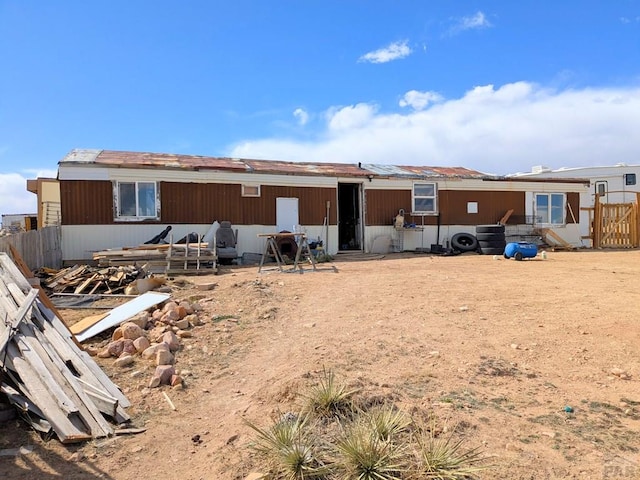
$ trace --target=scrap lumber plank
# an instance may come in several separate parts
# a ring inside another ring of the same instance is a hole
[[[104,390],[97,387],[79,378],[77,380],[82,386],[86,394],[91,397],[96,407],[100,409],[101,412],[106,414],[113,418],[116,417],[119,404],[117,399]]]
[[[568,249],[574,249],[575,247],[569,243],[564,240],[561,236],[554,231],[550,229],[544,228],[542,231],[543,235],[551,237],[553,240],[561,246]]]
[[[32,367],[29,362],[22,358],[16,346],[11,342],[8,347],[13,358],[13,363],[17,372],[28,387],[30,394],[29,396],[32,402],[37,398],[37,405],[42,411],[46,419],[51,425],[54,431],[62,443],[90,440],[91,436],[77,422],[75,416],[70,416],[59,408],[59,400],[42,380],[37,372]]]
[[[29,293],[16,313],[7,312],[11,321],[1,333],[0,331],[0,352],[3,351],[13,332],[17,331],[18,325],[31,308],[38,294],[38,289],[32,289]]]
[[[74,324],[70,325],[70,331],[75,335],[82,333],[83,331],[92,326],[98,322],[106,317],[109,313],[104,313],[102,314],[98,314],[92,315],[85,317],[81,320]]]
[[[59,401],[61,409],[68,414],[77,412],[80,417],[80,421],[88,427],[93,437],[103,437],[111,434],[112,430],[95,406],[92,410],[93,403],[78,385],[72,372],[59,356],[49,342],[45,334],[32,323],[22,323],[19,327],[20,335],[16,337],[16,343],[20,352]],[[7,286],[17,302],[22,303],[25,299],[24,294],[14,283]],[[40,321],[45,320],[40,313]],[[39,316],[37,309],[34,316]]]
[[[101,280],[97,282],[96,282],[92,289],[90,290],[89,295],[94,294],[100,286],[104,284],[108,289],[108,285],[105,280]]]
[[[43,412],[27,397],[11,386],[3,382],[0,386],[0,392],[6,395],[10,403],[18,408],[22,412],[27,414],[24,418],[35,430],[48,435],[52,429],[51,424],[46,420]]]
[[[39,397],[40,393],[32,390],[32,384],[38,388],[42,385],[54,397],[54,402],[63,413],[68,416],[79,411],[74,403],[68,396],[60,384],[52,381],[52,377],[43,360],[25,341],[22,335],[17,335],[12,342],[8,344],[7,350],[12,359],[12,363],[18,373],[29,390],[32,401],[36,401]],[[28,370],[20,370],[22,365],[26,365]],[[30,378],[25,379],[22,374],[26,373]],[[37,401],[38,405],[42,402]]]
[[[42,304],[59,319],[68,331],[68,325],[49,297],[47,295],[43,287],[39,285],[35,287],[39,290],[39,299]],[[10,252],[14,262],[17,267],[13,277],[19,279],[26,276],[29,271],[28,268],[17,250],[10,244]],[[71,333],[71,338],[78,347],[82,349],[84,348]],[[0,262],[2,262],[2,258],[0,256]],[[43,310],[41,306],[39,310]]]
[[[94,438],[105,437],[112,434],[112,429],[103,417],[101,412],[95,405],[90,397],[85,393],[84,389],[72,372],[68,367],[56,353],[55,348],[51,346],[44,334],[32,326],[26,326],[20,330],[31,330],[27,332],[23,332],[28,343],[39,355],[42,358],[46,360],[45,364],[51,373],[51,377],[60,384],[67,394],[74,402],[82,419],[89,429]]]
[[[83,292],[89,285],[90,284],[98,278],[98,273],[94,273],[94,274],[87,278],[76,288],[74,292],[75,294],[79,294]]]
[[[514,209],[509,209],[501,219],[500,218],[499,224],[506,225],[508,221],[508,220],[513,213],[514,211]]]
[[[55,345],[59,355],[66,362],[70,362],[79,374],[82,380],[104,390],[112,396],[118,399],[119,405],[125,408],[129,407],[131,404],[127,398],[86,351],[65,340],[71,335],[59,319],[54,315],[49,313],[48,322],[44,323],[43,327],[47,334],[50,341]],[[57,335],[53,332],[49,333],[48,330],[55,330]]]

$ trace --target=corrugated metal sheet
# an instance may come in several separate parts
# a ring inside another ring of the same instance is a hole
[[[269,173],[280,174],[303,175],[341,176],[346,177],[366,177],[372,173],[353,164],[327,163],[286,162],[282,161],[260,160],[243,160],[249,166],[250,170],[256,173]]]
[[[247,166],[242,160],[220,157],[209,157],[189,155],[137,152],[128,152],[112,151],[102,150],[95,160],[95,163],[99,165],[106,165],[120,167],[154,167],[184,169],[192,170],[205,169],[215,169],[226,170],[247,171]]]
[[[370,177],[413,177],[417,178],[432,177],[485,178],[486,174],[461,167],[403,166],[368,164],[290,162],[270,160],[260,160],[159,153],[100,150],[73,150],[60,162],[61,166],[76,164],[93,164],[97,166],[104,166],[126,168],[157,168],[191,170],[215,170],[289,175],[325,176],[365,178]]]
[[[416,166],[402,166],[401,169],[412,173],[417,176],[426,177],[447,178],[445,177],[462,178],[490,178],[490,176],[484,173],[466,168],[462,167]]]
[[[60,163],[94,163],[99,154],[103,151],[102,150],[94,149],[73,149],[70,153],[66,155]]]

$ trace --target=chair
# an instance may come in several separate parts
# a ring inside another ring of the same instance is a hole
[[[215,248],[219,264],[230,264],[238,257],[236,248],[237,242],[237,230],[234,231],[231,227],[231,221],[222,221],[215,234]]]

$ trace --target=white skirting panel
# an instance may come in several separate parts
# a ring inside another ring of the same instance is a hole
[[[91,260],[94,252],[102,250],[136,246],[143,244],[161,232],[168,225],[157,224],[153,225],[98,225],[62,226],[62,258],[63,262]],[[275,232],[277,227],[261,225],[237,226],[231,226],[238,231],[238,243],[237,248],[239,257],[245,252],[254,253],[262,253],[265,243],[265,239],[257,234]],[[329,241],[326,240],[326,229],[322,226],[313,226],[309,227],[301,226],[300,229],[307,234],[309,242],[320,240],[328,247],[327,253],[333,254],[337,253],[338,239],[338,231],[336,226],[329,226]],[[210,225],[194,224],[186,225],[173,225],[170,234],[175,242],[193,231],[201,236],[207,233]],[[169,235],[165,240],[169,241]]]

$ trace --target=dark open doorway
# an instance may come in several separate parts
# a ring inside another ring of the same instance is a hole
[[[338,186],[338,228],[339,250],[362,250],[362,233],[361,210],[361,184],[341,183]]]

